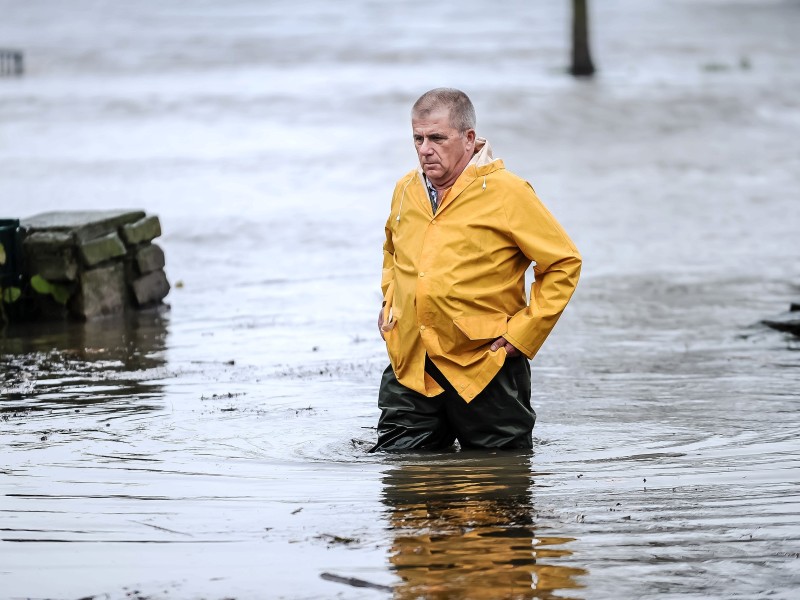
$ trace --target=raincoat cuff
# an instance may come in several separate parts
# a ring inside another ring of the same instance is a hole
[[[516,338],[506,332],[503,336],[506,340],[509,343],[516,348],[525,355],[528,359],[532,359],[535,353],[533,349],[526,345]]]

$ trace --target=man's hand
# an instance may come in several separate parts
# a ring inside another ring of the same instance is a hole
[[[504,347],[506,351],[508,357],[515,357],[520,355],[521,353],[518,349],[511,344],[507,342],[505,338],[501,336],[494,341],[490,347],[491,351],[496,351],[499,349]]]
[[[385,341],[385,335],[383,329],[384,319],[383,312],[383,307],[381,307],[379,311],[378,322],[378,326],[379,332],[383,340],[384,338]]]

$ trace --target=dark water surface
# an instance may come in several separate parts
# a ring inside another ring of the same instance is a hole
[[[800,587],[800,342],[758,325],[759,319],[783,311],[799,293],[800,73],[796,68],[797,2],[603,0],[595,3],[595,55],[603,71],[595,82],[575,82],[563,75],[567,3],[486,3],[284,2],[0,2],[0,42],[26,49],[27,76],[0,80],[0,217],[21,217],[53,209],[139,207],[162,216],[171,309],[83,325],[9,327],[0,338],[0,598],[540,598],[795,598]],[[393,182],[414,164],[407,109],[421,91],[441,84],[464,87],[477,103],[479,127],[511,169],[530,180],[585,255],[584,275],[574,300],[533,365],[534,403],[538,416],[533,453],[366,454],[375,434],[377,384],[387,358],[375,329],[381,236]]]

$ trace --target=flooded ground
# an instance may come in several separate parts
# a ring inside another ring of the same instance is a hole
[[[800,73],[796,68],[799,4],[788,1],[663,0],[657,3],[611,0],[593,3],[598,80],[578,83],[565,76],[567,3],[494,3],[350,2],[110,2],[0,1],[0,44],[25,49],[28,71],[23,79],[0,79],[0,217],[23,217],[52,209],[137,207],[162,216],[172,309],[84,325],[8,328],[0,338],[0,598],[448,598],[794,598],[800,585],[799,341],[759,326],[759,319],[782,311],[799,295]],[[532,366],[537,423],[532,454],[367,455],[375,434],[377,385],[387,357],[375,330],[382,231],[393,183],[415,160],[408,132],[408,108],[419,93],[438,84],[462,87],[476,102],[480,128],[510,168],[529,179],[585,256],[584,277],[572,303]]]

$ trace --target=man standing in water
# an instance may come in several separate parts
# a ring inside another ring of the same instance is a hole
[[[466,94],[456,89],[438,88],[421,95],[412,108],[412,131],[420,166],[397,182],[385,231],[382,288],[384,299],[378,322],[392,364],[383,373],[379,395],[380,416],[375,450],[440,449],[450,447],[457,438],[462,448],[531,448],[535,415],[530,403],[531,388],[529,363],[550,333],[573,293],[579,277],[581,262],[579,252],[558,223],[542,204],[529,184],[506,170],[501,159],[493,159],[488,141],[476,137],[474,107]],[[525,271],[535,261],[529,305],[525,293]]]

